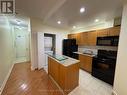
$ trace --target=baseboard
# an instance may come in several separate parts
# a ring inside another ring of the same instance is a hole
[[[37,69],[39,69],[32,66],[31,67],[31,71],[33,71]]]
[[[30,63],[30,61],[26,61],[22,62],[15,62],[15,64],[24,63]]]
[[[112,95],[118,95],[114,89],[112,92]]]
[[[14,66],[14,64],[13,64],[10,69],[6,77],[5,78],[5,79],[1,87],[0,88],[0,95],[1,95],[4,88],[9,77]]]

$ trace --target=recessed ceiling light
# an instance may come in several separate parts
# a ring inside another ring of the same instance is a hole
[[[61,24],[61,21],[56,22],[59,24]]]
[[[73,29],[77,28],[75,27],[77,26],[73,26]]]
[[[95,22],[99,22],[99,19],[95,19]]]
[[[85,8],[83,7],[81,8],[80,9],[80,13],[84,13],[85,12]]]

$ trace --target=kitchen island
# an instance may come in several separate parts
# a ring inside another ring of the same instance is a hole
[[[47,54],[49,55],[48,58],[48,73],[49,75],[62,90],[65,95],[72,91],[75,88],[79,85],[79,60],[74,59],[66,56],[53,54]]]

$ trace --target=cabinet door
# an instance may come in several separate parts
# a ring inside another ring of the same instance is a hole
[[[96,46],[97,36],[97,32],[95,31],[90,31],[92,32],[88,32],[88,38],[87,36],[88,40],[86,41],[88,41],[88,45],[91,46]]]
[[[72,34],[68,34],[68,39],[71,39],[72,38]]]
[[[88,33],[87,32],[83,32],[81,33],[80,34],[80,44],[78,45],[87,45],[88,43],[87,39]]]
[[[77,35],[77,39],[76,40],[78,45],[83,45],[84,43],[84,37],[83,33],[78,33]]]
[[[87,56],[83,55],[79,55],[80,64],[80,68],[86,71],[91,73],[92,69],[92,57]]]
[[[77,45],[80,45],[81,43],[81,33],[77,33],[76,36],[76,41]]]
[[[50,66],[49,64],[50,68],[49,67],[50,71],[50,74],[57,83],[59,83],[59,63],[58,63],[54,60],[51,58],[50,59]]]
[[[119,36],[120,32],[120,26],[116,27],[113,27],[109,29],[109,36]]]
[[[77,35],[75,34],[68,34],[68,38],[71,39],[76,39],[77,37]]]
[[[52,66],[51,62],[51,58],[48,57],[48,74],[51,74],[51,66],[52,68],[51,64]]]
[[[95,31],[97,32],[97,37],[101,37],[108,36],[109,30],[110,29],[101,29],[103,30],[99,30]]]

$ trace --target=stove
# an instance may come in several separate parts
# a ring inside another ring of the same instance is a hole
[[[98,50],[98,55],[93,58],[92,69],[92,75],[97,78],[98,78],[112,85],[113,85],[114,79],[115,69],[116,65],[117,51],[113,51],[103,50]]]

